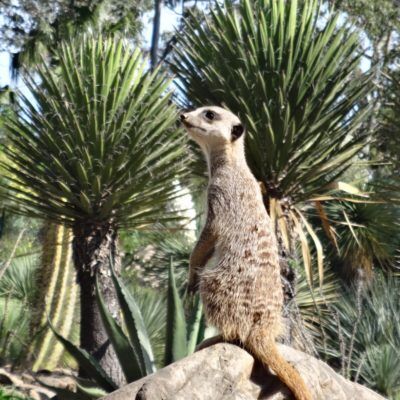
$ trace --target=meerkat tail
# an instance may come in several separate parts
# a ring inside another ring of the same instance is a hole
[[[297,400],[312,400],[312,396],[303,379],[295,368],[280,355],[275,341],[271,340],[260,342],[260,340],[251,335],[245,345],[258,360],[261,361],[264,366],[270,368],[285,385],[290,389]]]

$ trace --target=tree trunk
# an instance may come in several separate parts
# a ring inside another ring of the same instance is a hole
[[[282,335],[282,339],[283,343],[289,345],[292,343],[293,335],[293,326],[299,319],[299,313],[296,307],[292,307],[295,297],[296,273],[289,261],[294,258],[291,253],[284,244],[278,223],[276,220],[273,227],[277,241],[279,256],[280,271],[283,294],[284,301],[282,313],[284,331]],[[262,186],[264,203],[267,213],[271,216],[270,207],[270,198],[268,194],[272,191],[265,190],[265,186]]]
[[[292,266],[290,265],[289,260],[293,258],[286,248],[279,234],[279,229],[275,230],[278,241],[278,246],[280,266],[280,271],[284,302],[283,310],[282,314],[284,326],[284,331],[282,337],[284,344],[289,345],[292,343],[293,337],[293,325],[299,319],[298,310],[292,305],[295,300],[296,286],[296,274]]]
[[[155,0],[154,7],[154,13],[153,28],[151,46],[151,69],[154,69],[156,67],[158,59],[158,54],[159,44],[160,32],[161,10],[162,3],[161,0]]]
[[[121,367],[103,326],[99,310],[97,306],[95,297],[96,277],[98,277],[103,296],[111,314],[117,318],[119,311],[119,305],[110,272],[110,262],[114,262],[115,271],[120,271],[120,257],[118,252],[117,233],[115,226],[109,222],[101,224],[92,224],[77,222],[73,228],[74,237],[73,242],[73,253],[75,266],[77,270],[77,277],[81,292],[81,304],[80,346],[97,359],[102,367],[117,385],[122,387],[126,382]],[[80,370],[80,375],[85,375]]]

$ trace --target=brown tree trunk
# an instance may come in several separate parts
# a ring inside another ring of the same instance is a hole
[[[151,67],[152,70],[156,68],[158,60],[158,54],[160,35],[160,26],[161,16],[162,0],[155,0],[154,5],[154,10],[153,29],[152,36],[150,53]]]
[[[77,270],[77,277],[81,292],[81,309],[80,346],[94,356],[107,373],[118,386],[123,386],[126,382],[118,360],[103,325],[95,297],[96,277],[100,278],[99,282],[105,302],[108,306],[110,312],[115,318],[119,314],[119,305],[110,272],[110,262],[113,262],[116,271],[120,271],[120,257],[118,252],[117,231],[111,222],[96,224],[77,222],[73,228],[74,237],[73,242],[73,254],[75,266]],[[80,375],[85,375],[80,370]]]
[[[294,258],[290,251],[285,247],[277,221],[275,221],[275,226],[273,226],[277,241],[278,246],[280,270],[281,279],[284,301],[282,313],[284,330],[281,337],[283,343],[289,345],[292,343],[293,335],[293,326],[299,319],[299,313],[296,307],[293,307],[295,297],[296,281],[296,272],[290,264],[290,260]],[[262,187],[264,204],[267,212],[270,216],[270,196],[271,190],[266,190],[264,184]]]
[[[284,326],[284,331],[282,337],[283,343],[288,345],[292,344],[293,336],[293,324],[297,321],[299,316],[297,308],[292,306],[295,300],[296,286],[296,280],[297,278],[296,273],[289,261],[293,258],[286,248],[279,234],[279,230],[277,228],[276,231],[278,242],[278,246],[280,265],[280,270],[282,287],[284,299],[284,305],[282,314]]]

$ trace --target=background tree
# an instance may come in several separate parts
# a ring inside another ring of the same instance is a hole
[[[342,17],[359,28],[362,33],[360,43],[363,49],[364,67],[370,69],[373,80],[373,90],[368,100],[371,106],[371,111],[363,127],[368,134],[378,139],[378,146],[372,145],[367,153],[368,159],[377,165],[372,168],[372,173],[376,173],[380,170],[379,165],[388,161],[383,152],[382,144],[387,138],[386,146],[391,147],[393,137],[378,137],[385,132],[376,135],[376,131],[381,131],[381,125],[387,106],[391,101],[391,80],[386,77],[399,69],[400,5],[397,0],[382,0],[378,2],[371,2],[367,0],[329,0],[327,3],[342,12]],[[395,158],[395,154],[390,154]]]
[[[170,95],[167,91],[170,82],[157,72],[144,72],[145,63],[138,50],[131,52],[122,42],[84,37],[79,42],[63,44],[58,53],[60,68],[58,75],[43,63],[35,70],[41,84],[29,78],[27,84],[34,98],[34,103],[21,94],[18,118],[7,122],[10,145],[4,150],[13,164],[3,166],[10,174],[5,186],[21,212],[71,226],[73,230],[73,255],[81,291],[81,346],[95,356],[117,384],[123,379],[107,339],[94,298],[95,279],[99,279],[105,299],[113,315],[117,315],[118,309],[114,291],[110,281],[109,266],[111,258],[117,269],[119,264],[118,243],[118,230],[122,227],[139,228],[176,219],[175,211],[165,208],[165,204],[180,193],[175,181],[184,177],[185,153],[183,135],[175,128],[176,110],[169,102]]]
[[[6,1],[0,3],[0,34],[3,40],[0,51],[8,51],[12,53],[11,64],[11,70],[14,76],[19,72],[21,66],[31,67],[40,62],[45,55],[49,58],[50,64],[56,63],[55,50],[61,41],[77,34],[81,34],[88,31],[100,33],[120,33],[126,38],[137,44],[142,27],[140,17],[148,7],[147,0],[138,0],[131,2],[100,0],[73,1],[57,0],[38,1],[34,0],[23,0],[18,2]]]

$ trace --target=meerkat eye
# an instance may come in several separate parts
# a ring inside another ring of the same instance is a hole
[[[210,120],[213,120],[215,117],[215,113],[211,111],[207,111],[205,114],[205,117]]]

